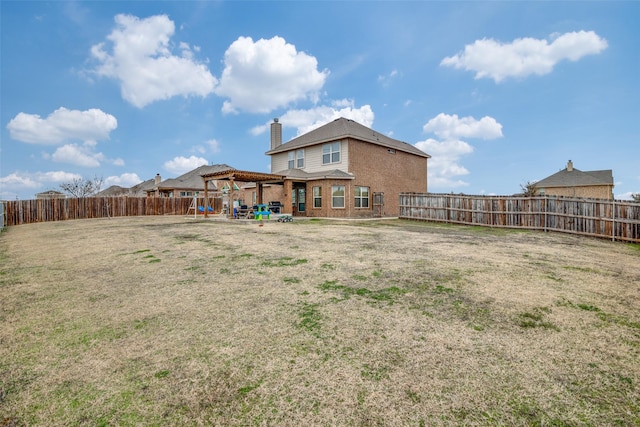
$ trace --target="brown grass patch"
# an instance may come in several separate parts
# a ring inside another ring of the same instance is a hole
[[[406,221],[349,222],[329,221],[251,224],[196,221],[179,217],[148,217],[47,223],[13,227],[0,234],[0,423],[19,425],[636,425],[640,424],[640,268],[640,252],[625,244],[553,234],[442,226]]]

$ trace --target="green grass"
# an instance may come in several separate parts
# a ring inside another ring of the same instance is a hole
[[[518,325],[523,328],[539,328],[557,331],[561,331],[556,325],[549,321],[545,320],[547,314],[551,313],[551,309],[547,307],[536,307],[533,311],[521,313],[519,317]]]
[[[393,304],[397,301],[399,297],[407,292],[395,286],[375,290],[371,290],[367,288],[361,287],[356,288],[344,285],[341,285],[335,280],[323,282],[317,288],[325,292],[330,291],[334,291],[340,294],[342,296],[335,301],[340,301],[349,299],[353,296],[359,296],[371,301]]]
[[[320,333],[320,329],[322,317],[319,310],[319,304],[312,304],[304,302],[300,304],[299,313],[300,321],[296,325],[300,328],[308,332],[317,337],[319,337]]]
[[[294,266],[307,263],[307,259],[297,259],[290,257],[281,257],[274,260],[266,260],[261,263],[262,266],[269,267],[277,267]]]

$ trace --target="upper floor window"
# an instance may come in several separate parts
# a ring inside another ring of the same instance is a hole
[[[322,161],[323,164],[338,163],[340,162],[341,145],[340,141],[335,142],[323,145],[322,152],[323,152]]]
[[[296,167],[299,168],[304,168],[304,150],[297,150],[296,153],[296,158],[297,162]]]
[[[302,150],[290,151],[288,153],[288,169],[300,168],[304,168],[304,150],[300,149]]]

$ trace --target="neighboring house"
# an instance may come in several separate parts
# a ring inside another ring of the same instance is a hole
[[[161,182],[161,178],[159,174],[157,174],[156,177],[142,182],[130,188],[127,195],[131,197],[143,197],[147,196],[147,191],[154,188],[157,182]]]
[[[168,179],[163,181],[159,179],[159,175],[156,176],[156,182],[151,189],[145,190],[149,196],[156,197],[192,197],[198,193],[204,192],[204,182],[202,176],[204,174],[224,171],[234,169],[226,164],[217,164],[215,165],[207,165],[201,166],[176,178]],[[218,190],[216,183],[210,184],[208,190],[214,192]]]
[[[566,168],[548,177],[537,182],[533,186],[536,194],[586,198],[597,198],[613,200],[613,190],[614,184],[612,170],[581,171],[574,168],[571,160],[569,160]]]
[[[142,182],[132,187],[128,188],[122,187],[117,185],[113,185],[104,190],[100,191],[94,197],[144,197],[147,195],[146,191],[154,188],[156,181],[160,183],[160,175],[158,174],[155,179],[150,179]]]
[[[282,124],[276,118],[271,125],[271,149],[265,153],[271,157],[271,174],[284,176],[283,184],[264,187],[264,201],[280,201],[284,207],[284,212],[302,216],[323,217],[354,217],[395,216],[399,214],[399,192],[427,192],[427,161],[430,156],[412,145],[389,137],[349,119],[340,118],[282,144]],[[245,195],[243,199],[251,199]]]
[[[126,196],[129,189],[127,188],[116,185],[113,185],[95,194],[95,197],[107,197]]]
[[[36,195],[36,199],[62,199],[66,198],[66,195],[62,192],[54,190],[49,190],[44,192],[38,193]]]

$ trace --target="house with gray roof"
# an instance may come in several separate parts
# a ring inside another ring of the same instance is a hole
[[[589,198],[596,198],[613,200],[613,190],[614,184],[612,170],[581,171],[573,167],[573,162],[569,160],[566,168],[537,182],[533,186],[537,195],[550,195],[570,197]]]
[[[144,181],[129,188],[116,185],[113,185],[97,193],[94,197],[144,197],[147,195],[146,191],[154,188],[156,183],[160,182],[160,176],[159,174],[154,178]]]
[[[178,177],[164,180],[160,180],[154,184],[154,186],[146,190],[147,195],[154,197],[192,197],[198,193],[204,192],[204,182],[201,175],[234,169],[230,166],[225,164],[216,164],[214,165],[204,165],[190,171]],[[219,190],[215,182],[210,182],[208,190],[212,194]]]
[[[339,118],[282,144],[282,125],[276,118],[271,125],[271,147],[266,153],[271,157],[271,173],[285,177],[281,187],[281,194],[269,194],[268,199],[282,199],[284,212],[302,216],[325,217],[354,217],[395,216],[399,214],[399,192],[427,192],[427,161],[430,156],[409,143],[394,139],[349,119]]]

